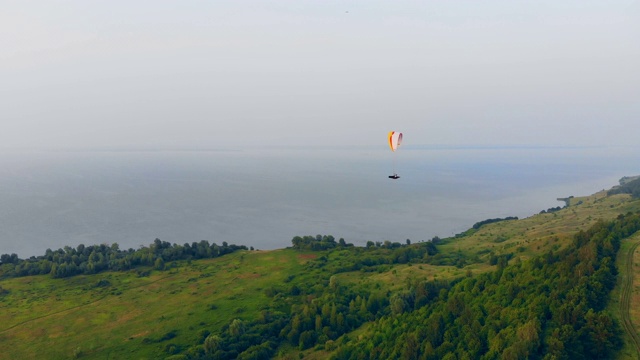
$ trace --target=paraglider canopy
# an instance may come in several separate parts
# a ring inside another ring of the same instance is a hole
[[[392,151],[393,151],[397,150],[398,146],[400,146],[402,141],[403,135],[399,132],[398,132],[393,131],[389,132],[388,137],[389,145]]]

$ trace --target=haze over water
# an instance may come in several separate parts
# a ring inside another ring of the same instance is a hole
[[[228,151],[18,151],[0,152],[0,253],[17,253],[21,258],[43,254],[47,248],[117,242],[121,249],[148,245],[156,238],[178,244],[203,240],[240,244],[262,249],[286,248],[295,235],[328,234],[360,246],[369,241],[418,241],[450,236],[470,228],[475,222],[490,218],[512,216],[527,217],[547,208],[564,205],[556,197],[588,195],[617,184],[622,176],[640,174],[640,151],[636,148],[545,148],[429,147],[407,146],[394,155],[383,147],[303,148],[256,148]],[[401,178],[395,181],[387,178],[395,169]]]

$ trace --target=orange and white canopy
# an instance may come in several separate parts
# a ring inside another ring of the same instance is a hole
[[[395,151],[401,144],[403,136],[400,132],[391,131],[388,135],[388,139],[389,145],[392,151]]]

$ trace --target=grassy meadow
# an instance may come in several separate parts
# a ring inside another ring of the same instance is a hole
[[[193,343],[201,330],[217,331],[234,318],[247,319],[255,318],[264,304],[269,301],[265,293],[266,287],[282,283],[290,274],[299,272],[301,264],[307,261],[304,255],[290,250],[279,250],[266,252],[239,252],[215,259],[181,262],[169,270],[152,272],[149,276],[140,277],[136,271],[103,273],[95,275],[58,279],[42,276],[7,279],[0,283],[9,292],[0,298],[0,341],[4,349],[0,354],[0,358],[12,359],[25,358],[41,358],[44,353],[47,358],[64,359],[83,357],[98,359],[118,358],[154,359],[167,355],[164,348],[168,344]]]
[[[615,218],[620,214],[640,211],[640,203],[636,201],[630,201],[630,195],[617,195],[607,196],[605,190],[589,196],[571,198],[571,205],[558,211],[538,214],[522,219],[497,222],[485,225],[476,231],[470,230],[466,236],[453,239],[440,246],[441,252],[461,252],[467,256],[479,256],[486,259],[491,252],[498,254],[513,253],[524,260],[535,255],[562,248],[572,237],[578,231],[587,229],[599,220],[607,220]]]

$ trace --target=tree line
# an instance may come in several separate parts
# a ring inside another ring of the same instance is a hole
[[[484,225],[503,221],[514,220],[518,220],[518,216],[509,216],[511,217],[500,218],[496,218],[488,219],[481,221],[475,223],[472,227],[474,229],[478,229]]]
[[[353,244],[347,244],[344,238],[340,238],[337,243],[332,235],[321,235],[311,236],[307,235],[305,236],[295,236],[292,240],[292,248],[299,250],[305,250],[318,251],[332,249],[338,247],[353,247]]]
[[[153,267],[159,270],[163,270],[167,263],[179,260],[201,259],[218,257],[241,249],[246,250],[247,246],[229,245],[226,241],[219,245],[203,240],[189,244],[179,245],[156,239],[152,244],[136,249],[120,250],[118,243],[87,246],[81,244],[74,248],[69,246],[56,250],[47,249],[44,255],[21,260],[16,254],[6,254],[0,255],[0,278],[50,274],[53,278],[62,278],[82,274],[93,274],[105,271],[124,271],[140,267]]]
[[[631,194],[635,198],[640,198],[640,177],[636,179],[615,187],[608,191],[608,195],[619,194]]]

